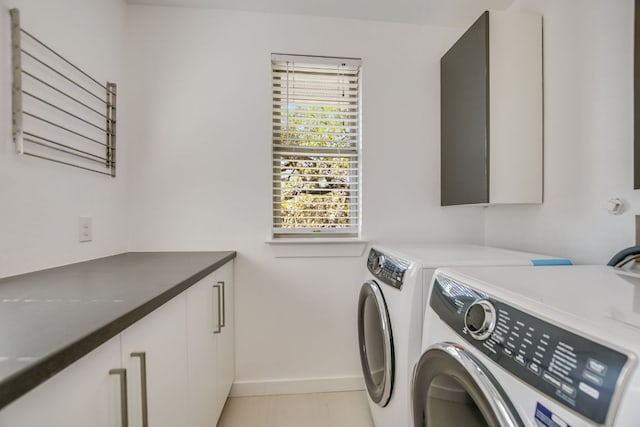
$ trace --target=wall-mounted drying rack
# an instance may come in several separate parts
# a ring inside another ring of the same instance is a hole
[[[20,27],[20,14],[18,9],[11,9],[12,63],[13,74],[12,103],[13,139],[18,153],[114,177],[116,176],[116,84],[108,82],[104,85],[28,32]]]

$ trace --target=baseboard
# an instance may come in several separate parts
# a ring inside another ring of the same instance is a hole
[[[298,394],[322,392],[330,392],[347,391],[364,390],[365,387],[363,378],[359,376],[351,377],[306,378],[299,379],[277,380],[253,381],[240,381],[234,382],[231,389],[230,396],[234,397],[243,396],[278,395],[285,394]]]

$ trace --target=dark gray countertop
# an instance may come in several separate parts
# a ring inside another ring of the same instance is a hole
[[[236,256],[234,251],[221,252],[151,252],[127,253],[6,278],[0,279],[0,409],[122,331],[141,318],[180,293]]]

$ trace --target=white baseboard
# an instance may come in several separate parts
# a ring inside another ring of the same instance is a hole
[[[324,392],[352,391],[365,389],[363,377],[357,376],[352,377],[303,378],[299,379],[277,380],[251,381],[236,381],[232,386],[230,394],[231,397],[246,396],[274,395],[289,394],[298,394]]]

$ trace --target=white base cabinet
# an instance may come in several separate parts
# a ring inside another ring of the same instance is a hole
[[[234,274],[233,260],[216,271],[216,282],[222,285],[223,293],[224,309],[222,318],[223,324],[221,332],[218,336],[217,355],[217,378],[216,419],[218,419],[222,411],[235,377],[235,333]]]
[[[189,427],[214,427],[222,411],[235,375],[234,348],[234,266],[232,260],[187,290],[187,322],[188,340],[187,351],[188,357],[189,399]]]
[[[215,426],[216,412],[215,404],[216,398],[216,358],[218,341],[214,333],[218,328],[217,314],[218,310],[217,291],[215,279],[215,272],[202,280],[187,290],[187,306],[188,342],[187,346],[188,364],[189,427],[211,427]]]
[[[120,377],[109,372],[120,367],[120,337],[117,336],[103,344],[61,372],[4,408],[0,412],[0,426],[5,427],[121,427],[121,408]]]
[[[128,427],[215,427],[234,379],[234,265],[231,261],[149,314],[30,392],[0,410],[0,427],[123,427],[128,421]],[[127,385],[125,391],[120,387],[125,376]],[[126,422],[122,417],[126,409]]]
[[[186,296],[182,293],[137,322],[121,333],[122,353],[122,366],[126,369],[128,378],[129,427],[169,427],[186,426],[187,406],[187,371]],[[147,417],[147,424],[143,421]]]

